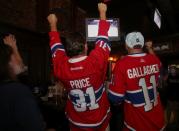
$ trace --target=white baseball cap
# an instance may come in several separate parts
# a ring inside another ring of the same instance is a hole
[[[132,48],[136,45],[141,45],[142,48],[144,45],[144,39],[143,35],[139,32],[130,32],[132,33],[128,33],[125,40],[127,46],[131,48]]]

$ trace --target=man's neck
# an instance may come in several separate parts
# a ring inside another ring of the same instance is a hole
[[[74,56],[71,58],[79,58],[85,56],[86,56],[86,54],[82,54],[80,55]]]
[[[134,54],[143,53],[143,50],[141,49],[132,49],[127,53],[130,54]]]

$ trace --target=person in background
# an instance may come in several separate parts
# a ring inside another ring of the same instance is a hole
[[[147,41],[146,43],[145,41],[145,46],[149,54],[151,54],[155,55],[155,53],[153,49],[153,45],[152,41]]]
[[[31,88],[30,79],[28,75],[28,71],[27,67],[24,63],[22,58],[19,52],[17,47],[17,43],[15,35],[11,34],[5,34],[3,38],[3,40],[4,44],[8,45],[12,48],[14,56],[13,56],[15,60],[16,64],[13,67],[15,71],[16,77],[17,80],[22,83],[26,85],[30,88]]]
[[[107,98],[107,95],[105,91],[104,82],[106,76],[106,72],[109,54],[111,49],[108,39],[108,32],[110,24],[106,20],[106,14],[107,8],[106,4],[100,3],[99,2],[98,7],[100,17],[98,35],[95,45],[95,49],[91,51],[87,57],[87,44],[84,38],[80,35],[76,33],[70,34],[66,39],[66,50],[64,50],[64,46],[61,44],[60,35],[57,31],[57,18],[54,14],[50,14],[47,18],[50,26],[50,30],[49,34],[50,38],[50,45],[51,49],[55,75],[64,85],[68,94],[68,98],[66,106],[66,114],[68,119],[70,123],[70,131],[108,131],[109,129],[110,109],[109,102]]]
[[[109,97],[112,102],[116,103],[120,103],[124,101],[124,131],[132,130],[133,131],[159,131],[163,130],[165,126],[164,117],[164,111],[160,101],[160,98],[157,89],[160,71],[161,63],[157,56],[152,53],[148,48],[150,54],[143,53],[144,39],[143,35],[139,32],[132,32],[127,35],[125,41],[128,54],[127,56],[117,62],[114,70],[111,83],[109,89]]]
[[[29,89],[24,85],[18,82],[17,81],[17,74],[23,71],[23,63],[18,51],[18,49],[16,45],[15,39],[13,35],[9,35],[4,38],[4,43],[0,43],[0,106],[1,104],[0,113],[0,130],[3,131],[44,131],[45,126],[41,114],[34,98]]]
[[[173,101],[174,103],[174,101],[179,103],[179,97],[178,99],[179,89],[179,68],[177,68],[177,66],[173,64],[174,65],[170,65],[168,70],[169,70],[167,78],[167,97],[169,101]]]
[[[177,64],[171,64],[170,66],[169,64],[168,71],[167,79],[166,82],[167,80],[166,92],[166,96],[165,96],[167,99],[166,113],[167,123],[166,130],[169,131],[175,131],[179,130],[179,100],[178,96],[179,92],[179,66],[178,68]]]
[[[13,72],[17,75],[18,75],[23,72],[25,71],[25,66],[22,59],[17,47],[16,40],[15,36],[13,34],[9,34],[7,35],[3,38],[4,44],[9,45],[12,49],[13,51],[14,63],[13,67],[15,72]]]

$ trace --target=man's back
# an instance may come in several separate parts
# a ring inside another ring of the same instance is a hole
[[[70,64],[69,60],[65,62],[64,62],[63,66],[60,66],[61,72],[61,79],[69,93],[69,99],[67,103],[67,107],[66,109],[68,116],[71,120],[71,122],[77,121],[79,123],[96,123],[97,126],[99,122],[103,121],[103,118],[108,116],[108,114],[110,111],[109,105],[103,83],[105,76],[106,68],[107,64],[104,64],[103,68],[101,70],[93,56],[95,52],[93,52],[88,56],[84,57],[84,60],[78,62],[74,62],[73,64],[72,60]],[[77,124],[81,127],[83,125]],[[78,59],[72,59],[75,61]],[[101,60],[102,62],[105,60]]]
[[[79,127],[84,127],[89,128],[98,127],[107,120],[108,122],[110,115],[110,109],[105,90],[104,86],[104,82],[106,75],[107,64],[110,51],[110,45],[108,39],[107,32],[109,28],[109,23],[103,20],[99,22],[99,35],[95,43],[95,48],[90,52],[89,56],[84,55],[82,56],[69,58],[66,54],[65,50],[62,46],[58,32],[51,32],[49,33],[51,41],[50,42],[52,52],[54,52],[53,55],[54,72],[57,77],[62,81],[66,89],[68,94],[68,98],[66,108],[66,114],[70,122]],[[55,47],[58,45],[59,49]]]
[[[91,51],[90,55],[87,57],[87,44],[85,40],[79,34],[69,35],[66,40],[66,50],[61,42],[59,34],[57,31],[57,18],[54,14],[50,14],[47,18],[49,22],[51,32],[49,32],[50,40],[50,44],[52,55],[53,65],[54,69],[54,73],[58,79],[62,81],[67,91],[68,97],[66,108],[66,114],[70,123],[70,130],[74,131],[87,130],[97,130],[101,131],[106,130],[109,124],[110,109],[106,94],[105,89],[103,84],[105,79],[106,70],[109,54],[111,49],[108,40],[108,32],[110,25],[110,23],[106,21],[106,16],[107,6],[103,3],[99,3],[98,7],[100,18],[98,32],[98,37],[95,44],[95,49]]]
[[[128,55],[118,62],[114,71],[115,76],[114,83],[118,83],[117,84],[113,86],[110,90],[124,96],[125,103],[124,105],[125,123],[126,127],[127,127],[134,130],[141,131],[147,130],[150,131],[160,130],[163,126],[164,124],[163,111],[157,91],[157,85],[159,76],[160,62],[158,58],[154,55],[147,54],[143,53],[139,53],[139,54]]]

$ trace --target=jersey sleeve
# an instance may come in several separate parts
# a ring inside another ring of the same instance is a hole
[[[108,22],[105,20],[100,20],[99,25],[98,32],[98,36],[95,43],[95,49],[91,52],[89,56],[94,58],[96,65],[99,65],[100,69],[103,69],[106,64],[107,61],[111,50],[111,45],[108,38],[108,31],[110,26],[109,22]]]
[[[112,79],[110,85],[109,84],[108,96],[110,100],[111,101],[116,104],[117,104],[121,103],[124,99],[126,90],[125,85],[126,87],[124,73],[122,71],[121,64],[117,63],[115,67],[112,75]]]
[[[53,66],[54,70],[54,75],[57,76],[59,67],[59,65],[61,65],[63,61],[63,59],[67,58],[63,44],[61,43],[60,34],[59,32],[53,31],[51,32],[49,32],[50,41],[50,45],[52,57]]]

